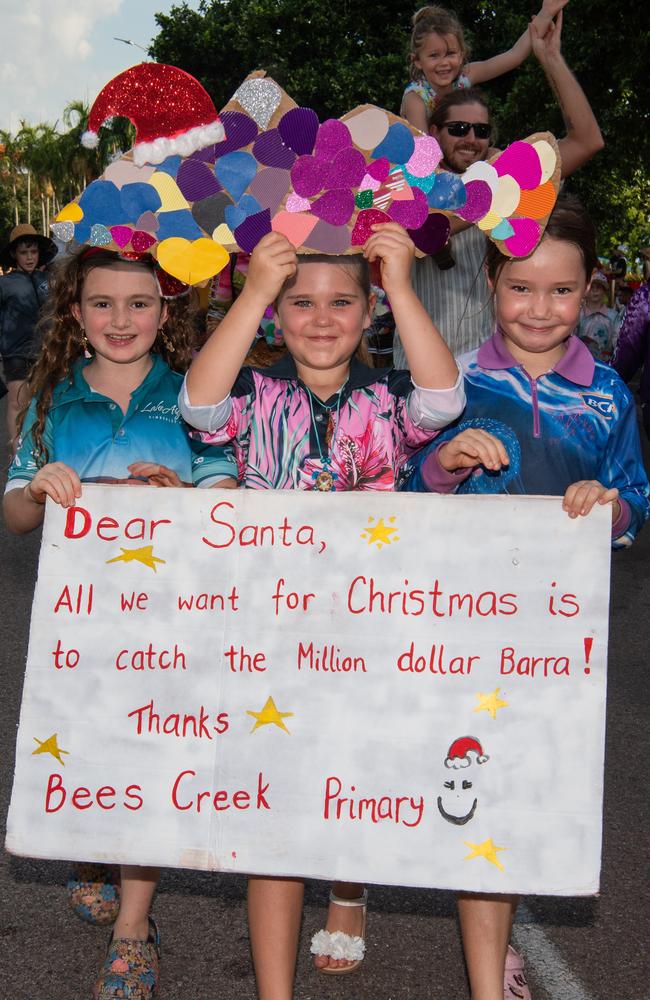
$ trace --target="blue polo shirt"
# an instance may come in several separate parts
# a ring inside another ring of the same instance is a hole
[[[622,380],[610,367],[595,361],[583,343],[574,336],[568,339],[566,352],[554,368],[535,379],[511,355],[498,329],[488,341],[459,359],[464,374],[467,404],[463,414],[408,462],[403,471],[401,487],[411,491],[563,496],[569,485],[580,480],[598,480],[603,486],[618,488],[622,513],[612,527],[614,548],[629,546],[650,514],[650,487],[642,459],[634,401]],[[496,472],[480,467],[448,474],[438,463],[437,452],[446,441],[473,426],[500,437],[508,453],[509,465]]]
[[[71,376],[56,386],[45,424],[43,438],[50,462],[61,461],[75,470],[83,482],[109,482],[132,478],[127,466],[137,461],[148,461],[163,464],[174,470],[183,482],[193,482],[195,486],[209,486],[227,476],[237,477],[236,467],[230,449],[192,440],[176,403],[184,377],[170,369],[159,355],[153,354],[151,369],[139,387],[133,391],[126,415],[113,400],[93,390],[85,379],[83,371],[89,360],[81,359],[74,364]],[[25,420],[16,455],[9,470],[7,490],[21,486],[34,477],[39,467],[35,460],[31,430],[36,418],[36,400],[33,398]]]

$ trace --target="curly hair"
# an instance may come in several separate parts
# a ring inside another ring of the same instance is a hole
[[[117,264],[125,264],[143,269],[155,276],[157,265],[153,258],[142,258],[136,261],[125,261],[111,251],[95,250],[91,251],[86,245],[73,255],[58,269],[53,287],[45,305],[39,326],[43,333],[43,341],[40,353],[27,379],[26,401],[19,414],[18,427],[21,432],[31,400],[36,398],[36,419],[31,429],[34,457],[39,468],[50,460],[44,440],[44,432],[47,415],[51,407],[55,388],[67,379],[71,385],[74,364],[84,356],[86,344],[83,332],[72,312],[72,305],[80,303],[83,284],[89,272],[98,267],[113,267]],[[170,368],[181,373],[186,371],[190,364],[197,337],[192,315],[193,306],[190,298],[167,301],[167,318],[154,343],[152,352],[159,354]]]
[[[437,5],[429,5],[421,8],[413,15],[412,22],[413,26],[410,43],[410,51],[408,57],[408,67],[411,80],[421,80],[424,75],[422,70],[415,65],[415,61],[427,35],[434,33],[443,38],[450,35],[457,39],[463,58],[463,63],[468,62],[470,55],[470,50],[464,36],[463,28],[457,15],[452,11]]]

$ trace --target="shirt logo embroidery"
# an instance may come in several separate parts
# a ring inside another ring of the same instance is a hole
[[[141,412],[149,414],[152,418],[167,422],[176,423],[180,421],[180,410],[176,404],[166,406],[164,400],[161,400],[157,403],[149,402],[143,407]]]
[[[591,408],[608,420],[610,420],[616,416],[616,406],[611,396],[587,393],[582,393],[581,396],[585,405]]]

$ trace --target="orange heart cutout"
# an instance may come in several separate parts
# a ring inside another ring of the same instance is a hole
[[[164,239],[158,246],[157,258],[162,268],[169,274],[187,284],[193,285],[198,284],[218,274],[229,261],[229,254],[222,246],[207,238],[200,238],[192,242],[180,237]]]

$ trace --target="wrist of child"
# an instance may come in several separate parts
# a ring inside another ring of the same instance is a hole
[[[37,505],[43,506],[45,503],[46,498],[45,494],[42,495],[42,499],[38,499],[34,494],[31,487],[33,485],[29,481],[24,488],[23,492],[27,499],[31,502]]]

